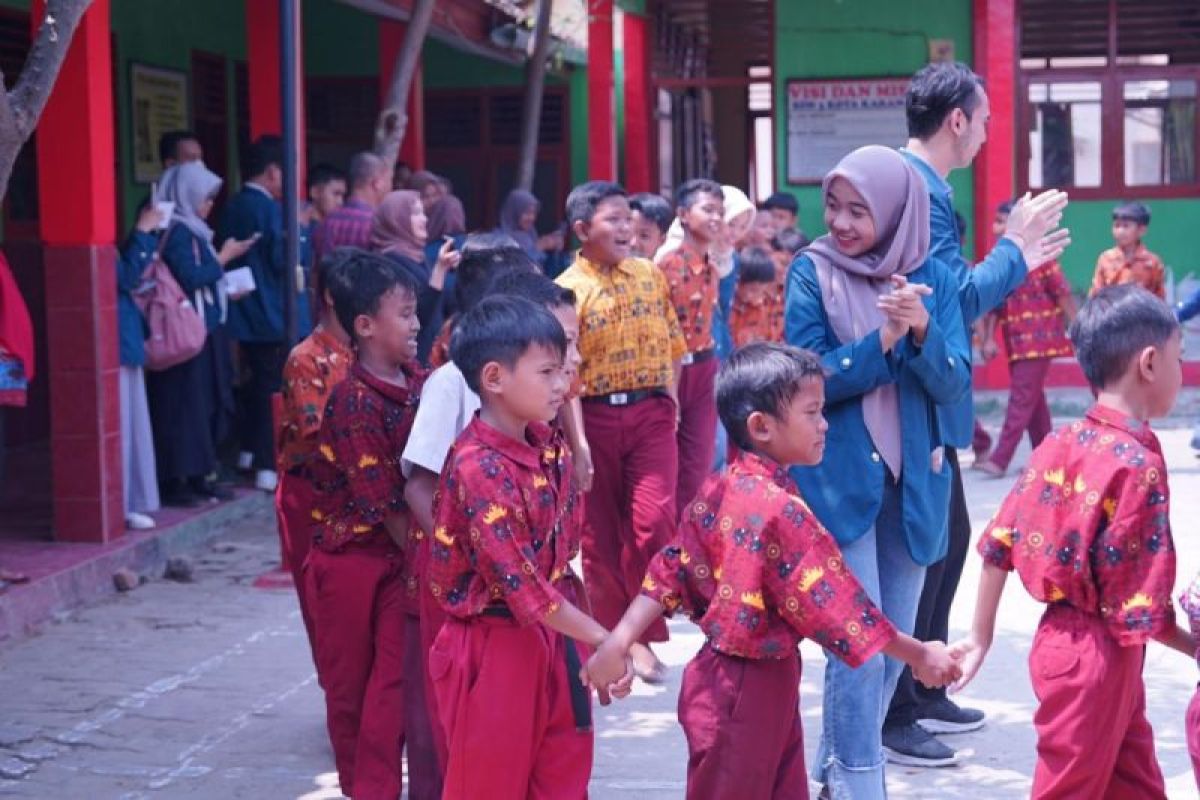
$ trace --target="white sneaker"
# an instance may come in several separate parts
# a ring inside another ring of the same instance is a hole
[[[248,451],[241,451],[238,456],[237,463],[237,469],[243,471],[250,471],[253,465],[254,456],[252,452]]]
[[[278,484],[278,477],[276,472],[272,470],[260,470],[256,473],[255,484],[256,489],[266,492],[274,492]]]
[[[148,515],[136,512],[129,512],[125,518],[127,528],[133,530],[148,530],[156,527],[156,523],[154,519]]]

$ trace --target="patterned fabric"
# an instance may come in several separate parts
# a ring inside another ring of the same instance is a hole
[[[730,315],[730,325],[734,346],[739,348],[748,344],[761,341],[782,342],[784,329],[783,304],[784,285],[778,281],[772,284],[765,297],[756,302],[748,297],[740,284],[735,294]]]
[[[671,302],[669,287],[661,271],[650,262],[633,258],[625,260],[612,269],[605,269],[579,256],[571,267],[557,278],[557,283],[575,292],[580,325],[579,348],[583,361],[578,374],[585,396],[667,387],[673,380],[673,366],[688,350]]]
[[[282,374],[282,392],[283,404],[277,461],[279,471],[284,472],[308,465],[317,453],[317,435],[320,430],[326,403],[334,387],[347,376],[354,354],[348,346],[319,326],[313,333],[295,346],[290,353]]]
[[[1180,596],[1180,603],[1188,617],[1190,630],[1195,638],[1200,642],[1200,573]],[[1195,656],[1200,663],[1200,647],[1198,646]]]
[[[27,400],[28,382],[22,361],[16,356],[10,353],[0,350],[0,406],[8,406],[25,407]]]
[[[319,496],[312,514],[314,525],[314,546],[333,553],[350,544],[386,545],[391,540],[383,522],[387,517],[407,511],[403,495],[405,483],[401,470],[401,456],[411,429],[424,376],[414,361],[403,369],[409,386],[400,387],[377,378],[356,362],[351,368],[349,376],[334,388],[325,407],[324,418],[318,437],[320,457],[312,462],[311,477]]]
[[[742,453],[724,473],[709,478],[684,516],[674,541],[652,559],[641,592],[662,604],[670,615],[681,608],[701,627],[713,649],[729,655],[751,658],[782,658],[793,654],[802,638],[809,637],[854,667],[863,663],[896,638],[896,631],[844,564],[838,546],[801,499],[797,488],[783,467],[757,455]]]
[[[1084,419],[1054,432],[1035,450],[1027,468],[983,534],[977,548],[987,562],[1004,570],[1016,570],[1029,593],[1043,603],[1064,603],[1101,618],[1122,646],[1140,645],[1176,624],[1171,597],[1177,563],[1169,523],[1169,496],[1165,463],[1159,443],[1149,426],[1102,405],[1094,405]]]
[[[547,425],[529,424],[526,443],[511,439],[476,417],[459,437],[447,460],[434,505],[435,530],[431,537],[427,573],[432,592],[449,615],[465,619],[480,615],[488,606],[506,606],[520,625],[539,623],[560,607],[564,594],[571,595],[567,584],[574,578],[569,562],[579,552],[583,505],[575,487],[568,450]]]
[[[1070,296],[1070,290],[1058,262],[1050,262],[1028,273],[1026,280],[1019,286],[1001,307],[998,313],[1009,361],[1032,359],[1045,359],[1071,355],[1073,351],[1065,330],[1065,321],[1061,307],[1062,301]]]
[[[687,343],[688,352],[694,353],[712,349],[715,345],[713,334],[713,319],[717,311],[719,277],[707,254],[699,251],[685,243],[660,258],[656,263],[665,276],[670,289],[670,297],[680,326]]]
[[[324,219],[314,232],[314,244],[317,261],[339,247],[369,248],[370,233],[374,210],[364,202],[349,198],[344,204]]]
[[[1100,289],[1109,286],[1130,283],[1137,283],[1158,296],[1165,299],[1165,270],[1161,259],[1146,248],[1144,244],[1139,244],[1131,261],[1126,259],[1120,247],[1115,247],[1102,252],[1098,259],[1091,292],[1093,294]]]

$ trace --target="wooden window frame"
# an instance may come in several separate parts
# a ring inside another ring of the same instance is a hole
[[[1158,66],[1117,64],[1116,4],[1112,4],[1109,19],[1109,45],[1106,65],[1102,67],[1050,68],[1027,69],[1017,66],[1017,171],[1019,194],[1029,190],[1030,133],[1036,114],[1029,97],[1029,86],[1036,83],[1097,82],[1101,88],[1101,183],[1094,187],[1060,186],[1078,200],[1094,200],[1133,196],[1143,199],[1165,199],[1192,198],[1200,194],[1200,167],[1191,183],[1125,186],[1124,120],[1125,116],[1124,82],[1141,80],[1193,80],[1197,85],[1196,118],[1193,134],[1193,155],[1200,158],[1200,64],[1187,64]],[[1018,42],[1020,35],[1020,23],[1018,18],[1017,29]]]

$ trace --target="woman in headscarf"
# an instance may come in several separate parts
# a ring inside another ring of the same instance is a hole
[[[219,251],[213,245],[213,231],[206,221],[223,180],[198,161],[184,163],[168,169],[160,182],[160,197],[175,204],[162,248],[162,259],[204,320],[209,333],[203,349],[192,359],[165,370],[147,372],[146,381],[162,502],[167,505],[188,506],[232,496],[229,490],[216,484],[214,474],[217,466],[216,447],[227,421],[231,397],[227,373],[228,340],[221,335],[228,302],[221,285],[225,265],[248,251],[256,239],[226,241]]]
[[[791,471],[807,504],[840,544],[845,560],[872,599],[901,631],[912,632],[926,566],[946,555],[950,475],[936,423],[936,406],[956,401],[968,388],[970,364],[953,275],[943,263],[929,258],[929,200],[923,180],[897,151],[873,145],[851,152],[822,182],[827,233],[801,252],[789,268],[784,332],[788,343],[820,353],[827,370],[825,389],[829,433],[822,464]],[[879,655],[853,670],[833,656],[826,659],[823,734],[812,777],[827,787],[834,799],[874,800],[885,797],[884,756],[881,739],[882,719],[903,664]]]
[[[452,242],[454,251],[461,254],[466,238],[466,225],[465,212],[460,199],[450,193],[438,199],[428,208],[427,241],[425,248],[425,259],[427,264],[435,264],[440,250],[448,240]],[[440,307],[432,324],[421,331],[418,338],[418,358],[423,363],[430,364],[430,356],[434,341],[438,338],[440,330],[458,310],[455,298],[458,273],[457,268],[446,275]]]
[[[418,340],[432,342],[442,324],[442,300],[448,274],[457,267],[461,257],[452,240],[444,240],[431,259],[426,257],[426,246],[428,239],[428,218],[420,196],[415,190],[389,192],[376,210],[372,223],[370,238],[371,249],[390,258],[413,275],[423,287],[418,297],[418,316],[422,330]]]
[[[563,249],[563,236],[559,231],[539,237],[536,231],[535,226],[541,203],[531,192],[515,189],[508,194],[501,208],[498,231],[509,235],[518,243],[527,255],[537,263],[544,266],[546,261],[546,253]]]

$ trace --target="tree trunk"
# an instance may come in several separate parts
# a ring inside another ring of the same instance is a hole
[[[431,22],[435,0],[416,0],[406,28],[405,35],[392,72],[391,80],[376,127],[375,138],[375,152],[386,161],[389,171],[393,169],[404,137],[408,121],[406,109],[412,81],[420,58],[424,40]]]
[[[12,90],[4,91],[5,77],[0,73],[0,199],[5,196],[15,161],[22,147],[35,129],[56,80],[81,17],[92,4],[92,0],[47,0],[45,17],[37,32],[24,65]]]
[[[540,0],[533,35],[533,49],[526,67],[526,88],[523,106],[520,151],[517,174],[517,188],[530,192],[533,187],[543,98],[547,56],[550,42],[550,23],[552,0]]]

